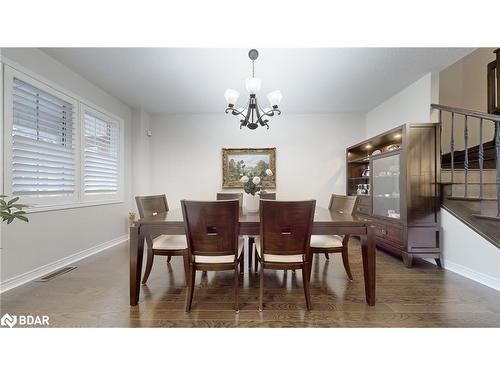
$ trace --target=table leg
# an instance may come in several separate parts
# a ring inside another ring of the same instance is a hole
[[[367,228],[367,234],[359,237],[361,237],[361,243],[365,289],[366,302],[371,306],[375,306],[375,289],[376,263],[375,240],[375,229],[371,224]]]
[[[130,229],[130,297],[130,305],[133,306],[137,305],[138,303],[140,291],[140,284],[142,269],[143,258],[144,248],[144,236],[140,235],[138,226],[131,226]]]

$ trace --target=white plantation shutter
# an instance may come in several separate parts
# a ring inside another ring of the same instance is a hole
[[[74,104],[14,77],[12,87],[12,195],[26,197],[52,197],[71,196],[75,194],[75,110]]]
[[[117,194],[119,187],[119,164],[120,128],[117,122],[89,111],[84,111],[84,143],[83,166],[83,177],[84,191],[85,195]]]

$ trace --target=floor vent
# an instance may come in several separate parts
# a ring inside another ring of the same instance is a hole
[[[51,280],[60,275],[64,274],[73,270],[77,268],[78,267],[74,267],[68,266],[69,267],[64,267],[47,275],[46,275],[35,281],[38,282],[46,282]]]

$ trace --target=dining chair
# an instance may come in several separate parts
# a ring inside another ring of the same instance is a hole
[[[243,209],[243,193],[236,193],[218,192],[216,196],[217,201],[218,200],[229,200],[238,199],[239,201],[239,205],[240,213]],[[249,267],[251,267],[251,262],[250,251],[248,251],[249,253]],[[247,238],[247,235],[242,238]],[[252,249],[249,246],[248,249]]]
[[[353,280],[348,258],[348,249],[349,235],[345,235],[341,236],[337,235],[312,235],[310,244],[311,254],[319,254],[323,253],[328,260],[329,258],[329,253],[341,253],[344,267],[350,281]],[[332,194],[329,205],[329,211],[342,214],[352,215],[355,210],[358,203],[358,196],[347,196]],[[312,265],[312,256],[311,261],[310,268]]]
[[[186,235],[170,235],[162,234],[155,237],[146,236],[147,250],[147,260],[145,272],[143,277],[142,284],[146,284],[151,272],[155,256],[167,256],[167,262],[169,263],[172,256],[182,256],[183,258],[186,282],[187,282],[189,267],[189,262]],[[141,219],[145,217],[154,216],[161,213],[168,212],[168,203],[165,195],[154,195],[152,196],[136,196],[135,198],[139,213]]]
[[[186,296],[185,312],[190,312],[193,298],[196,271],[211,271],[234,270],[235,310],[239,312],[239,273],[238,266],[243,269],[243,261],[242,252],[245,241],[239,235],[239,200],[233,200],[215,201],[207,202],[182,200],[181,203],[188,245],[189,265],[188,290]]]
[[[256,238],[255,245],[257,257],[260,264],[260,278],[259,311],[263,311],[264,269],[292,270],[301,269],[302,273],[303,285],[307,309],[311,308],[309,284],[309,274],[310,268],[308,264],[310,260],[309,247],[316,201],[312,200],[300,201],[282,201],[260,200],[260,236]]]
[[[255,244],[255,237],[251,236],[249,238],[248,247],[249,251],[248,252],[249,271],[252,272],[252,264],[254,264],[255,273],[259,272],[258,271],[258,262],[257,257],[255,253],[254,242]],[[276,200],[276,193],[266,193],[260,192],[259,194],[259,198],[262,199],[272,200]],[[252,259],[253,256],[254,262]]]
[[[239,201],[239,206],[240,210],[242,210],[243,204],[243,193],[224,193],[218,192],[216,196],[216,199],[219,200],[229,200],[238,199]]]

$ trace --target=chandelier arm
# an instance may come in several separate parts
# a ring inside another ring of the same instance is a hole
[[[226,115],[227,114],[230,112],[232,113],[230,114],[237,115],[243,115],[243,111],[240,111],[236,109],[233,107],[227,107],[225,111]]]
[[[245,118],[242,120],[240,120],[240,130],[243,126],[247,126],[249,122],[250,113],[250,109],[248,105],[247,110],[247,112]]]
[[[281,115],[281,111],[278,109],[272,108],[271,110],[267,112],[263,112],[259,119],[265,116],[271,117],[274,116],[275,111],[278,115]]]

